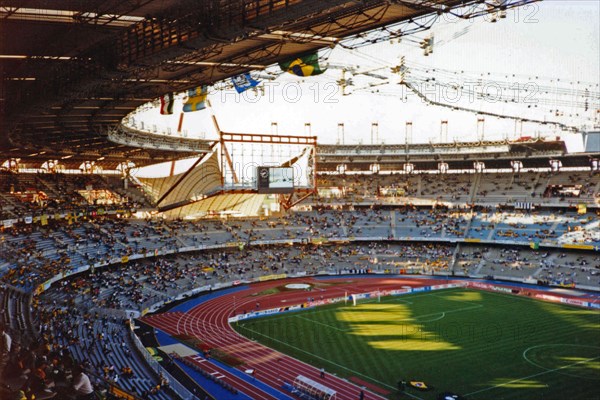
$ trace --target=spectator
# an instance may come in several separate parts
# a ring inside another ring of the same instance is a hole
[[[75,366],[73,373],[73,382],[72,387],[77,400],[94,400],[94,390],[90,380],[88,376],[84,373],[83,369],[79,366]]]
[[[0,379],[4,374],[5,368],[9,360],[9,357],[12,344],[12,339],[6,330],[6,328],[2,325],[0,328]]]

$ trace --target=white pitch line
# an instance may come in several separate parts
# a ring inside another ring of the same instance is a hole
[[[419,400],[424,400],[424,399],[417,396],[413,395],[412,394],[405,391],[403,391],[402,394],[406,395],[412,398]]]
[[[446,313],[444,312],[440,312],[441,316],[438,318],[433,319],[429,320],[422,321],[418,319],[419,317],[414,318],[417,320],[414,322],[425,323],[434,322],[440,320],[444,318]]]
[[[296,350],[304,353],[321,360],[332,365],[334,365],[340,368],[361,376],[379,384],[380,385],[387,387],[391,389],[396,390],[397,388],[380,381],[344,366],[322,357],[305,350],[297,347],[288,343],[256,331],[247,327],[243,328],[258,335],[282,344]],[[424,400],[415,396],[414,398]]]
[[[425,323],[437,321],[443,319],[447,314],[457,312],[465,311],[484,307],[481,305],[473,305],[475,306],[461,308],[447,311],[443,311],[429,314],[418,315],[410,318],[400,319],[395,322],[410,321],[417,323]],[[302,316],[297,314],[290,315],[290,316],[303,319],[310,322],[330,328],[345,333],[352,331],[352,328],[346,329],[341,329],[328,324],[322,323]],[[438,315],[441,317],[426,321],[420,321],[420,318],[434,316]],[[350,322],[351,324],[360,323],[369,323],[364,321],[354,321]]]
[[[443,314],[443,315],[451,313],[464,311],[481,308],[484,306],[482,305],[476,305],[469,307],[465,307],[457,309],[446,311],[437,312],[428,314],[419,315],[409,318],[398,320],[399,321],[413,321],[417,324],[419,322],[419,318],[440,315],[438,314]],[[422,321],[425,322],[431,322],[436,320],[431,320],[433,321]]]
[[[312,323],[318,324],[329,328],[337,330],[344,333],[349,332],[349,330],[347,330],[341,329],[331,325],[317,321],[307,318],[297,314],[296,314],[292,316],[298,318],[303,319]]]
[[[600,357],[597,357],[583,360],[561,367],[549,370],[548,370],[521,378],[513,380],[486,388],[466,394],[467,397],[471,395],[483,392],[507,385],[524,380],[547,374],[553,372],[559,371],[576,365],[600,359]]]

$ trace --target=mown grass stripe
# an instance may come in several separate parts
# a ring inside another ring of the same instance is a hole
[[[338,305],[303,311],[301,317],[290,319],[290,315],[282,315],[253,320],[245,323],[257,331],[266,331],[271,323],[281,326],[289,325],[308,334],[293,335],[288,342],[279,337],[285,344],[272,341],[273,346],[293,356],[320,366],[329,361],[329,370],[344,376],[353,375],[377,384],[384,382],[386,387],[395,388],[399,378],[415,378],[424,380],[440,390],[449,390],[460,393],[471,393],[470,400],[487,400],[489,392],[477,392],[485,388],[495,387],[495,397],[507,400],[570,398],[597,398],[595,386],[585,379],[557,374],[539,374],[539,369],[524,360],[521,353],[528,347],[558,342],[585,343],[600,347],[600,313],[552,303],[543,303],[535,299],[464,289],[448,290],[385,298],[359,303],[357,307]],[[409,342],[410,337],[403,336],[411,328],[418,328],[433,335],[429,341]],[[417,317],[440,315],[441,311],[447,313],[442,320],[428,322],[419,321]],[[436,391],[417,394],[425,400],[435,400]],[[414,346],[425,347],[438,345],[438,350],[415,350]],[[589,358],[600,357],[599,352],[589,354]],[[310,349],[311,356],[302,352]],[[555,365],[548,368],[559,368],[563,365]],[[381,348],[373,346],[377,342]]]

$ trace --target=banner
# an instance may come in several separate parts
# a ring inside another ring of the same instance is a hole
[[[187,91],[188,97],[183,106],[183,112],[192,112],[201,110],[206,108],[205,101],[207,97],[207,86],[201,86]]]
[[[163,115],[169,115],[173,114],[174,101],[174,97],[173,93],[168,93],[160,97],[160,104],[161,102],[160,110],[160,114]]]
[[[109,389],[109,393],[120,399],[125,400],[138,400],[133,396],[119,388],[113,385],[111,385]]]
[[[258,277],[258,280],[261,281],[267,281],[272,280],[283,279],[287,277],[287,274],[275,274],[271,275],[267,275]]]
[[[328,240],[328,239],[323,237],[319,237],[317,238],[311,238],[310,241],[311,244],[319,245],[327,242]]]
[[[319,59],[316,52],[303,55],[291,60],[284,62],[279,63],[281,70],[288,73],[302,77],[313,76],[321,74],[325,72],[326,68],[322,68],[319,63]]]
[[[231,78],[232,82],[237,93],[242,93],[245,91],[258,85],[260,81],[253,79],[249,73],[245,73]]]

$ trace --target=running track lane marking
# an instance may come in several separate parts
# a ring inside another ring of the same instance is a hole
[[[191,321],[188,319],[195,319],[190,317],[192,316],[187,314],[178,319],[178,324],[183,324],[186,328],[183,330],[188,331],[187,326]],[[216,328],[216,324],[212,323],[208,323],[205,321],[202,322],[202,327],[207,328]],[[412,294],[411,297],[421,297],[421,296],[425,297],[431,295],[428,293],[426,294],[416,295]],[[397,298],[390,299],[390,301],[395,301],[393,300],[404,302],[408,302],[405,300],[401,300]],[[416,399],[421,399],[421,398],[414,396],[409,393],[406,394]],[[384,384],[382,385],[385,386],[391,387],[391,386]],[[195,321],[197,325],[198,325],[198,321]],[[372,378],[368,377],[369,379],[373,380]],[[193,311],[191,314],[194,314]],[[364,375],[361,376],[367,377]],[[348,370],[347,368],[344,369]],[[198,307],[194,308],[195,309]],[[360,375],[362,374],[357,374]]]
[[[314,354],[285,342],[253,330],[252,328],[243,327],[244,329],[271,340],[275,341],[299,351],[302,352],[343,369],[371,380],[372,381],[392,389],[392,390],[396,390],[397,388],[380,381],[356,371]],[[424,400],[415,396],[414,398]]]
[[[220,323],[225,327],[229,329],[231,329],[229,323],[228,325],[224,319],[222,318],[225,318],[221,315]],[[192,312],[195,316],[203,315],[205,314],[200,313],[198,308],[195,308],[196,313]],[[247,339],[243,339],[245,343],[257,343]],[[275,385],[272,384],[274,383],[270,383],[270,386],[275,387],[279,387],[280,385],[279,384]],[[346,399],[355,398],[354,396],[345,396]],[[345,391],[346,393],[350,393],[342,388],[341,387],[340,391]],[[214,319],[215,314],[213,313],[210,319]],[[295,362],[300,362],[291,358],[289,359]],[[377,398],[381,398],[379,395],[373,394]],[[264,348],[268,351],[274,351],[267,348]],[[295,377],[295,376],[290,378],[290,382]],[[218,311],[222,309],[217,308],[217,312]],[[242,338],[242,336],[236,335],[240,338]],[[306,365],[307,367],[307,364],[302,364],[303,366]],[[272,382],[274,382],[274,378],[273,377]],[[340,380],[340,383],[342,383],[342,380]],[[217,340],[216,337],[215,340]],[[215,304],[217,303],[212,303]]]
[[[506,386],[506,385],[524,380],[535,377],[558,371],[580,364],[595,360],[600,359],[600,357],[597,357],[583,360],[554,369],[548,370],[521,378],[489,387],[476,391],[467,394],[464,396],[468,396],[486,391],[494,389],[498,387]]]

